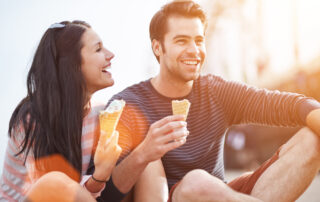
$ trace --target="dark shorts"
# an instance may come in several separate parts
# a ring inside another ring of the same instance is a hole
[[[262,164],[258,169],[251,173],[246,174],[248,175],[243,175],[235,179],[228,183],[228,186],[232,188],[233,190],[246,194],[251,194],[251,192],[255,184],[259,178],[269,166],[271,166],[279,157],[279,153],[281,148],[279,148],[277,152],[269,159]],[[176,184],[172,186],[170,190],[168,202],[171,202],[173,193],[176,187],[179,185],[180,181],[176,183]]]

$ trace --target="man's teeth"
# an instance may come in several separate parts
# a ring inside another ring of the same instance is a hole
[[[183,61],[184,64],[191,65],[197,65],[198,63],[198,61]]]

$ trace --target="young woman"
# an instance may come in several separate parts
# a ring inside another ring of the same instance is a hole
[[[101,191],[109,177],[121,151],[117,144],[117,134],[112,135],[111,141],[104,143],[99,142],[96,151],[95,147],[99,133],[98,117],[97,110],[91,109],[90,100],[93,93],[99,90],[113,85],[114,81],[108,69],[111,65],[111,61],[114,56],[111,52],[104,48],[102,41],[86,22],[78,21],[69,22],[64,21],[50,26],[44,34],[36,51],[27,79],[28,94],[17,106],[12,115],[9,126],[9,138],[2,177],[0,183],[0,200],[23,200],[26,194],[31,201],[44,200],[48,197],[51,201],[58,200],[75,200],[81,198],[85,200],[93,200],[89,193],[95,193]],[[93,175],[84,179],[84,185],[88,191],[83,191],[79,184],[88,167],[91,156],[95,151],[95,171]]]

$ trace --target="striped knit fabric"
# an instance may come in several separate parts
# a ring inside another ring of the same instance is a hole
[[[8,142],[2,175],[0,179],[0,201],[22,201],[26,192],[28,191],[30,187],[37,179],[37,175],[34,171],[34,160],[31,152],[28,156],[26,163],[24,165],[24,155],[14,156],[20,149],[20,143],[24,136],[24,131],[22,127],[18,127],[20,128],[15,129],[15,134],[12,135],[18,138],[10,138]],[[99,133],[98,116],[98,112],[102,109],[102,105],[92,108],[89,114],[85,117],[83,121],[82,134],[82,175],[86,174],[93,150],[95,139]]]
[[[123,150],[121,156],[121,160],[136,147],[143,139],[147,133],[149,126],[156,121],[172,114],[171,105],[171,99],[188,99],[191,103],[191,107],[187,119],[189,134],[186,144],[178,148],[167,153],[162,159],[170,187],[178,181],[188,172],[194,169],[203,169],[224,181],[224,167],[223,156],[225,133],[228,128],[234,124],[249,123],[255,123],[269,125],[294,126],[303,124],[299,117],[296,110],[299,103],[305,98],[300,95],[289,93],[281,93],[278,91],[271,91],[259,89],[235,82],[228,82],[219,77],[210,75],[200,77],[194,83],[193,89],[187,97],[173,98],[165,97],[159,94],[152,86],[149,80],[139,83],[128,88],[113,97],[110,101],[114,99],[124,99],[126,102],[126,106],[123,112],[117,129],[120,133],[119,143]]]

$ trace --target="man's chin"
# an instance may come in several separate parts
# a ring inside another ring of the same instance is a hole
[[[199,78],[200,74],[196,73],[198,74],[195,74],[191,75],[186,78],[185,79],[186,82],[193,81]]]
[[[196,78],[192,79],[194,78],[190,79],[185,79],[183,80],[185,84],[186,83],[193,82],[197,79]]]

